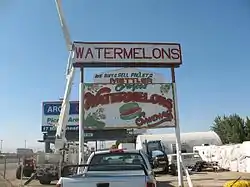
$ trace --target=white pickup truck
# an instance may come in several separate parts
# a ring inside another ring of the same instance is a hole
[[[57,187],[130,187],[134,186],[139,187],[156,187],[156,182],[154,174],[150,164],[145,154],[138,150],[129,150],[118,149],[114,150],[110,150],[93,152],[90,156],[84,169],[83,173],[69,176],[61,177],[57,183]]]

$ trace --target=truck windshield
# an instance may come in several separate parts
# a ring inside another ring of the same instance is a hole
[[[164,153],[162,151],[158,150],[154,150],[153,152],[152,150],[152,157],[163,156],[164,156]]]
[[[147,147],[148,147],[148,151],[151,152],[157,150],[162,150],[161,144],[158,142],[148,142]]]
[[[147,168],[145,161],[141,155],[136,153],[109,153],[105,154],[100,154],[94,155],[89,164],[95,166],[90,166],[88,167],[88,171],[108,171],[127,170],[133,170],[138,168],[138,165],[143,165]]]

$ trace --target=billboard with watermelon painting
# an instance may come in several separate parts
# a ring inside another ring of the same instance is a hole
[[[172,90],[172,83],[150,84],[107,84],[89,83],[85,83],[84,99],[85,117],[85,128],[94,129],[106,129],[129,128],[150,128],[173,127],[175,126],[174,115],[174,104]]]

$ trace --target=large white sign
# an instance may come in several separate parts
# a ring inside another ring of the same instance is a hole
[[[148,84],[155,83],[165,83],[167,82],[164,76],[161,74],[150,71],[143,70],[136,68],[119,68],[121,69],[112,70],[100,73],[95,74],[93,78],[94,79],[94,83],[103,83],[110,84],[129,83],[150,83]],[[142,134],[147,132],[147,129],[134,129],[134,133],[137,133]]]
[[[74,59],[75,63],[147,63],[164,64],[168,64],[179,65],[182,63],[181,50],[180,44],[174,43],[124,43],[126,42],[121,43],[115,42],[117,43],[109,43],[81,42],[74,42],[74,53],[75,51]]]
[[[84,97],[85,119],[85,127],[91,129],[138,128],[150,128],[171,127],[175,127],[174,112],[173,108],[174,106],[172,92],[172,86],[170,83],[154,84],[119,84],[115,85],[109,84],[97,84],[89,83],[85,85]]]
[[[112,70],[100,73],[95,74],[93,78],[94,79],[94,83],[104,83],[108,84],[133,83],[144,83],[148,84],[155,83],[165,83],[167,82],[164,76],[161,74],[150,71],[143,70],[136,68],[119,68],[121,69]],[[134,129],[134,133],[137,134],[143,134],[147,132],[147,129],[143,128],[145,129]]]
[[[147,84],[156,83],[165,83],[166,81],[163,75],[154,72],[142,70],[135,68],[120,68],[122,69],[113,70],[101,73],[98,73],[94,75],[94,83],[121,84],[134,83],[138,84],[139,83]]]

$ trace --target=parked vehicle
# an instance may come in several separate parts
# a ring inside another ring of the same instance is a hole
[[[169,173],[169,163],[167,155],[162,151],[160,150],[155,150],[151,152],[152,161],[153,165],[153,167],[155,170],[155,172],[161,172],[166,174]]]
[[[182,155],[182,159],[183,165],[187,168],[192,168],[197,162],[201,162],[202,160],[199,154],[195,153],[183,153]],[[175,154],[170,154],[169,153],[168,158],[170,164],[175,164],[176,166],[177,162],[176,164],[177,160],[177,155]]]
[[[66,165],[79,163],[78,162],[78,148],[77,144],[71,144],[69,143],[62,153],[39,153],[37,157],[36,179],[39,180],[40,184],[42,184],[49,185],[52,181],[57,180],[58,180],[61,172],[61,168]],[[85,159],[89,156],[90,152],[89,148],[88,148],[87,144],[84,144],[84,149]]]
[[[222,145],[222,143],[219,137],[216,133],[212,131],[207,131],[209,132],[199,132],[185,133],[181,133],[181,152],[184,153],[189,153],[193,152],[193,150],[194,146],[203,145],[218,145],[218,146]],[[144,149],[144,144],[145,140],[150,141],[160,140],[166,149],[168,155],[169,154],[175,154],[176,152],[176,135],[173,133],[169,134],[148,134],[138,135],[136,141],[136,149]]]
[[[24,157],[22,160],[22,161],[18,166],[16,170],[16,177],[17,179],[21,179],[21,175],[23,172],[23,176],[25,177],[29,177],[33,174],[31,173],[34,173],[36,169],[35,162],[33,157]],[[22,172],[22,168],[23,166],[23,170]]]
[[[58,187],[80,187],[84,186],[93,187],[106,187],[110,186],[115,187],[126,187],[130,186],[145,187],[156,187],[156,182],[155,178],[154,173],[148,160],[146,155],[142,152],[137,150],[132,150],[114,149],[116,150],[101,151],[93,152],[90,156],[86,164],[84,169],[82,173],[77,173],[76,175],[68,174],[68,172],[73,170],[67,169],[66,176],[64,172],[63,173],[64,177],[60,178],[57,184]],[[76,165],[69,167],[78,167]]]
[[[155,172],[162,172],[166,174],[170,173],[169,172],[169,164],[168,157],[166,153],[165,148],[161,141],[159,140],[155,140],[157,141],[146,141],[144,142],[144,146],[146,150],[146,153],[151,164]]]

